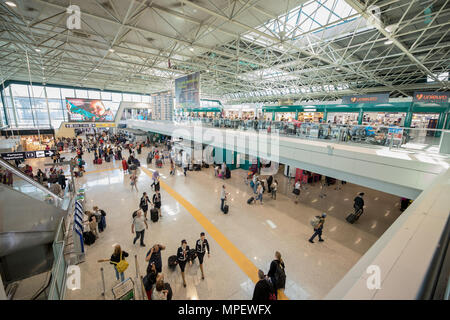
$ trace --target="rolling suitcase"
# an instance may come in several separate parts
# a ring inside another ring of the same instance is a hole
[[[255,198],[254,197],[251,197],[247,200],[247,204],[250,204],[255,201]]]
[[[195,258],[196,260],[197,254],[197,253],[195,249],[190,249],[188,255],[188,259],[193,262],[194,262]]]
[[[154,208],[150,210],[150,213],[152,222],[157,222],[159,218],[159,213],[157,209]]]
[[[174,270],[177,264],[177,256],[175,255],[173,255],[168,258],[168,265],[170,269]]]
[[[97,164],[102,164],[102,159],[100,158],[97,159]]]
[[[227,214],[229,210],[229,206],[228,205],[224,205],[223,209],[223,213],[226,214]]]
[[[162,161],[161,160],[157,160],[156,163],[157,167],[160,168],[162,167]]]
[[[111,161],[111,157],[109,156],[108,155],[105,159],[106,162],[110,162]]]
[[[227,166],[226,171],[225,178],[227,179],[231,178],[231,172],[229,168]]]
[[[355,221],[359,218],[353,213],[351,213],[346,217],[346,221],[352,224],[355,222],[357,222]]]

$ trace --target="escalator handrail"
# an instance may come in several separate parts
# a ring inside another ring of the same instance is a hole
[[[34,186],[43,191],[62,201],[64,200],[59,196],[54,193],[44,186],[32,179],[27,175],[25,174],[20,170],[6,161],[4,159],[0,158],[0,166],[2,166],[13,173]]]

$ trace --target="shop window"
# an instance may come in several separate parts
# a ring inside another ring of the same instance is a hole
[[[142,102],[146,103],[150,103],[150,96],[148,95],[143,95],[142,98]]]
[[[132,94],[132,101],[135,102],[142,102],[142,100],[141,95],[134,94],[133,96]]]

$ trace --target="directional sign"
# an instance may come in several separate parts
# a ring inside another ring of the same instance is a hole
[[[54,150],[41,150],[39,151],[35,151],[17,152],[1,153],[1,157],[5,160],[22,160],[35,158],[39,158],[50,157],[54,155],[56,151]]]

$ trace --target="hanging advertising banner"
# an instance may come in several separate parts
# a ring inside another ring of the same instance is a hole
[[[114,102],[95,99],[69,98],[66,98],[66,106],[68,111],[69,117],[70,122],[74,121],[91,122],[114,122],[114,116],[113,109],[117,111],[118,105],[114,106]]]
[[[381,94],[376,94],[360,95],[356,95],[346,96],[342,97],[342,104],[351,104],[372,103],[388,103],[389,101],[389,94],[387,93],[383,93]]]
[[[200,108],[200,74],[201,73],[197,72],[192,74],[179,78],[175,80],[175,95],[177,106],[177,108]]]
[[[449,96],[449,92],[414,92],[413,101],[413,102],[434,103],[448,103]]]

